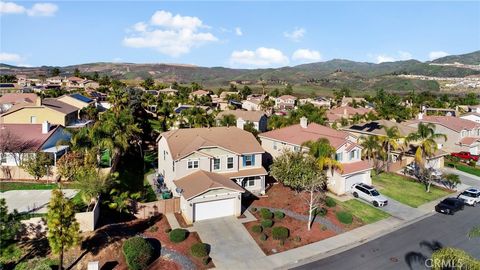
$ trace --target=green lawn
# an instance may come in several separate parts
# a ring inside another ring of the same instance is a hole
[[[455,167],[459,170],[476,176],[480,176],[480,168],[476,167],[472,167],[467,165],[460,164],[456,164]]]
[[[372,176],[373,185],[377,187],[381,193],[411,207],[417,207],[421,205],[440,198],[448,195],[450,192],[432,185],[429,193],[426,192],[425,185],[400,175],[391,173],[383,173],[379,175]]]
[[[54,183],[49,184],[43,183],[18,182],[2,182],[4,181],[0,182],[0,192],[3,192],[11,190],[49,190],[54,189],[58,187],[58,184]],[[67,184],[63,183],[63,188],[67,188],[71,187],[71,184]]]
[[[367,224],[373,223],[389,217],[389,214],[377,208],[367,204],[368,203],[361,202],[355,199],[353,199],[343,202],[335,201],[347,211],[358,218],[363,222]]]

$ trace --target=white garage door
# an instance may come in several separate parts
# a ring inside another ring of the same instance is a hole
[[[235,216],[235,198],[230,199],[226,199],[206,202],[198,203],[194,203],[194,221],[198,221],[202,220],[222,217],[229,216]]]
[[[352,186],[356,183],[361,183],[363,182],[365,178],[364,176],[365,174],[363,173],[358,174],[352,175],[347,177],[345,181],[345,192],[349,192],[352,188]]]

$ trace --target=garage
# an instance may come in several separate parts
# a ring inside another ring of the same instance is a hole
[[[345,192],[349,192],[352,188],[353,185],[357,183],[361,183],[364,182],[365,177],[365,173],[359,173],[357,174],[356,174],[346,177],[345,182]]]
[[[194,203],[193,216],[194,221],[206,220],[207,219],[217,218],[229,216],[235,216],[235,198],[228,198],[230,199],[217,200],[213,201]]]

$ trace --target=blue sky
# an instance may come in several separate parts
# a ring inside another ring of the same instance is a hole
[[[34,2],[1,0],[0,5],[0,62],[18,65],[38,66],[43,65],[67,65],[93,62],[178,63],[210,66],[243,67],[247,68],[283,66],[341,58],[358,61],[381,62],[414,58],[422,61],[445,55],[466,53],[480,49],[480,2],[265,2],[182,2],[94,1],[76,2],[72,1]]]

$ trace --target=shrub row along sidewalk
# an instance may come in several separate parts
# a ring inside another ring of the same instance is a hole
[[[328,229],[333,231],[338,234],[339,234],[345,231],[344,230],[331,222],[331,221],[325,218],[318,215],[314,218],[314,223],[318,223],[323,225],[327,227]],[[285,214],[286,215],[292,218],[303,221],[307,222],[309,218],[308,216],[299,214],[295,212],[291,211],[287,209],[274,208],[270,207],[263,207],[263,206],[260,208],[264,208],[268,209],[273,212],[278,211],[284,212]]]

